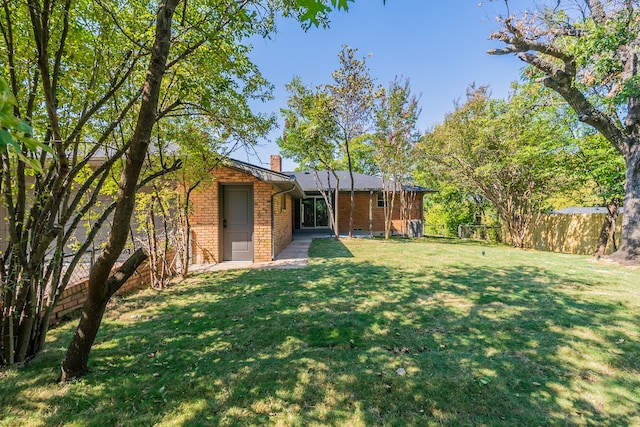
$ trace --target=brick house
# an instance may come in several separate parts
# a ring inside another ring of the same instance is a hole
[[[328,179],[325,171],[318,173],[317,179],[312,172],[284,172],[296,178],[305,193],[306,198],[294,200],[294,229],[298,230],[329,229],[328,209],[318,187],[327,190],[330,181],[331,188],[335,188],[335,179],[331,173]],[[376,176],[354,173],[354,198],[355,202],[353,231],[361,231],[373,235],[384,235],[384,204],[382,179]],[[404,187],[408,195],[408,203],[404,220],[401,214],[401,204],[396,194],[392,216],[392,233],[397,234],[403,233],[408,226],[410,235],[422,235],[422,227],[424,218],[423,199],[425,194],[436,192],[432,189],[418,186]],[[335,171],[339,181],[338,204],[338,227],[341,234],[348,232],[349,225],[350,205],[351,178],[348,171]]]
[[[293,200],[303,198],[305,194],[295,179],[280,172],[281,156],[272,156],[271,170],[235,160],[230,160],[227,165],[217,167],[214,171],[215,182],[201,191],[192,195],[192,214],[191,218],[192,240],[192,262],[199,264],[204,263],[217,263],[227,261],[246,261],[261,262],[270,261],[292,241],[293,225]]]
[[[330,231],[327,207],[318,190],[313,174],[306,172],[281,172],[281,157],[274,154],[271,158],[271,170],[231,159],[226,165],[217,167],[213,174],[215,179],[213,184],[192,195],[192,262],[197,264],[230,261],[247,261],[260,262],[271,261],[292,241],[294,232],[306,230]],[[380,235],[384,229],[384,212],[382,198],[382,183],[380,178],[361,174],[355,174],[356,204],[354,215],[354,229]],[[343,231],[348,231],[350,198],[350,181],[348,172],[340,171],[340,189],[338,199],[339,228]],[[411,187],[412,200],[408,218],[421,229],[423,217],[423,195],[434,190],[418,187]],[[396,202],[393,218],[393,230],[399,234],[407,222],[400,220],[400,203]]]

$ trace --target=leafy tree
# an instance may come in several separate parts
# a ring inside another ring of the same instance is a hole
[[[335,138],[338,134],[338,127],[333,109],[334,104],[329,93],[323,88],[318,88],[314,91],[304,86],[300,78],[296,77],[286,86],[290,94],[287,108],[280,111],[285,118],[285,127],[283,135],[277,142],[284,156],[295,160],[301,167],[311,169],[318,189],[321,193],[329,211],[330,222],[336,239],[339,239],[338,213],[338,200],[339,178],[335,171],[336,160],[340,147],[339,141]],[[319,171],[325,171],[327,186],[322,185],[319,175]],[[336,187],[332,191],[332,177]]]
[[[2,153],[2,157],[14,157],[38,172],[42,171],[41,164],[33,157],[38,155],[42,151],[52,153],[52,150],[46,145],[39,142],[32,137],[33,131],[30,124],[16,116],[17,110],[17,102],[6,81],[0,77],[0,153]],[[0,190],[2,187],[2,181],[0,181]]]
[[[424,202],[425,216],[425,235],[429,229],[432,233],[449,237],[458,236],[458,227],[463,224],[478,224],[478,218],[481,224],[488,225],[494,225],[492,216],[487,211],[489,202],[480,194],[469,193],[467,187],[460,186],[455,182],[440,174],[437,168],[432,168],[428,162],[417,161],[415,174],[417,184],[430,188],[436,188],[437,192],[426,197]],[[423,148],[419,146],[418,151]]]
[[[348,3],[355,0],[332,0],[328,1],[318,0],[296,0],[296,2],[302,9],[299,19],[308,26],[312,25],[319,26],[328,24],[328,14],[334,10],[348,10]]]
[[[402,82],[397,79],[392,82],[387,90],[382,90],[378,98],[378,102],[375,109],[375,133],[372,139],[374,158],[379,170],[383,185],[384,214],[385,218],[385,239],[389,239],[391,232],[391,223],[394,207],[396,193],[400,196],[402,218],[406,219],[407,206],[410,206],[409,200],[411,195],[405,190],[410,183],[415,161],[415,153],[414,149],[421,136],[417,128],[417,121],[421,111],[418,105],[418,98],[411,93],[410,85],[408,79]],[[409,228],[405,225],[405,233]]]
[[[516,247],[522,247],[533,218],[543,207],[548,196],[561,187],[563,178],[557,174],[558,165],[562,163],[566,153],[565,149],[571,142],[568,130],[562,121],[558,121],[555,103],[533,84],[517,88],[513,96],[506,101],[491,99],[486,87],[468,89],[466,102],[450,114],[423,139],[421,150],[429,164],[426,166],[472,194],[480,193],[494,205],[501,219],[507,227],[511,240]]]
[[[0,18],[2,68],[16,102],[13,114],[39,131],[33,137],[52,150],[23,157],[3,154],[3,202],[8,211],[9,246],[3,254],[0,272],[2,281],[1,362],[7,364],[26,361],[42,349],[51,313],[84,251],[91,245],[104,224],[111,223],[102,250],[90,273],[88,295],[78,327],[62,364],[61,380],[79,377],[87,373],[88,356],[109,299],[147,256],[139,248],[113,272],[127,241],[137,190],[157,177],[180,168],[180,161],[157,165],[145,173],[154,128],[172,117],[207,117],[212,133],[231,135],[241,124],[261,130],[270,119],[247,113],[248,98],[268,98],[271,88],[248,58],[247,37],[266,34],[272,30],[276,10],[318,21],[319,17],[300,0],[194,1],[162,0],[155,4],[137,1],[118,3],[54,0],[4,1]],[[102,208],[68,267],[61,260],[84,218],[93,211],[106,186],[118,189],[112,203]],[[29,141],[21,140],[20,151],[28,154]],[[38,163],[40,168],[27,169],[27,163]]]
[[[330,95],[333,106],[331,110],[334,115],[334,121],[337,125],[338,135],[342,149],[346,158],[347,168],[350,174],[351,181],[349,227],[349,238],[353,233],[353,218],[355,207],[355,197],[353,173],[354,165],[352,154],[353,145],[360,139],[364,137],[371,120],[372,109],[374,101],[374,85],[364,58],[356,59],[357,50],[344,45],[339,54],[340,68],[332,73],[334,83],[327,85],[327,90]]]
[[[517,18],[512,16],[502,19],[502,29],[492,34],[491,38],[504,43],[506,47],[490,50],[491,54],[517,54],[518,58],[531,65],[537,72],[532,76],[563,97],[576,113],[579,120],[595,128],[624,158],[626,165],[626,176],[622,236],[622,245],[612,257],[625,261],[638,261],[640,253],[640,79],[638,47],[640,43],[640,7],[637,2],[619,1],[582,0],[578,2],[558,1],[553,8],[543,8],[536,13],[528,13]]]
[[[490,226],[494,232],[489,236],[495,241],[501,241],[502,237],[498,219],[494,206],[472,185],[459,185],[463,177],[458,176],[456,180],[452,180],[447,176],[441,173],[440,168],[434,168],[430,162],[417,160],[415,175],[417,184],[425,187],[438,189],[436,193],[429,195],[424,201],[425,235],[429,229],[434,234],[449,237],[455,237],[459,235],[459,226],[464,225],[477,225]],[[416,152],[421,153],[425,146],[419,146]]]
[[[378,168],[375,162],[374,155],[374,149],[371,143],[371,134],[366,134],[358,138],[352,139],[350,146],[350,153],[352,168],[353,172],[369,175],[374,175],[378,174]],[[338,162],[338,167],[342,170],[348,170],[348,165],[344,158]]]

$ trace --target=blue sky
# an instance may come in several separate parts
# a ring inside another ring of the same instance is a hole
[[[278,23],[278,32],[269,39],[254,40],[252,58],[259,67],[266,79],[275,85],[273,101],[253,105],[255,111],[277,114],[279,127],[269,134],[256,148],[257,155],[238,151],[231,156],[237,159],[268,167],[269,156],[280,150],[274,140],[282,133],[283,122],[278,111],[285,106],[288,96],[284,86],[295,76],[300,76],[305,84],[314,86],[331,82],[331,73],[339,67],[338,53],[344,44],[358,49],[359,56],[366,56],[371,75],[377,83],[385,86],[397,76],[409,78],[413,92],[421,96],[422,113],[418,124],[422,133],[441,120],[446,113],[452,111],[454,101],[464,96],[466,88],[472,83],[491,86],[494,97],[504,97],[508,94],[510,82],[518,79],[523,63],[513,56],[491,56],[485,52],[494,47],[500,47],[500,43],[488,40],[490,33],[498,28],[495,16],[508,14],[504,1],[482,2],[467,0],[386,0],[356,0],[347,12],[332,13],[330,29],[313,28],[305,32],[294,19],[281,19]],[[533,1],[509,0],[510,13],[516,13],[533,6]],[[292,170],[296,165],[291,160],[283,159],[283,170]]]

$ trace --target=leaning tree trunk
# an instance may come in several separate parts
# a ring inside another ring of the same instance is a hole
[[[85,375],[88,371],[88,359],[90,351],[100,326],[107,303],[111,297],[126,281],[135,271],[140,264],[147,258],[147,254],[142,249],[138,249],[108,280],[102,280],[93,273],[100,270],[94,268],[90,278],[87,300],[83,306],[80,322],[63,362],[59,381],[65,381]],[[105,282],[103,286],[95,286],[96,281]]]
[[[158,6],[155,37],[143,90],[143,96],[130,148],[121,178],[113,220],[113,225],[107,239],[106,246],[94,265],[89,281],[88,297],[83,307],[80,322],[62,364],[60,378],[60,382],[84,376],[88,371],[88,357],[98,331],[106,305],[110,298],[124,283],[146,257],[145,253],[140,250],[136,251],[114,275],[109,277],[111,270],[125,246],[128,235],[129,226],[134,207],[137,184],[145,159],[155,121],[162,80],[166,69],[167,58],[171,44],[171,33],[172,17],[179,0],[162,0]]]
[[[614,235],[618,215],[619,201],[616,197],[607,205],[607,211],[600,233],[594,256],[599,259],[605,255],[607,245],[610,237]]]

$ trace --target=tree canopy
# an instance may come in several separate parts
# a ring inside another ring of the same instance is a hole
[[[119,258],[127,242],[137,189],[157,177],[182,167],[181,159],[155,164],[149,162],[158,152],[160,126],[178,119],[207,127],[206,132],[221,140],[251,143],[273,126],[273,118],[255,114],[249,108],[249,99],[267,99],[272,89],[249,58],[247,39],[273,31],[276,13],[298,17],[303,23],[327,25],[327,7],[344,7],[341,0],[317,1],[295,0],[197,1],[163,0],[155,4],[138,1],[119,3],[56,0],[4,1],[0,18],[1,74],[6,77],[10,91],[13,116],[19,119],[18,128],[6,126],[0,156],[3,163],[3,204],[8,212],[9,246],[3,253],[0,268],[2,314],[0,363],[9,364],[28,360],[42,348],[52,310],[81,257],[103,227],[109,224],[100,255],[93,265],[87,302],[77,331],[64,362],[62,380],[82,376],[87,370],[88,355],[108,300],[147,255],[138,249],[126,261]],[[83,220],[108,188],[114,188],[113,199],[95,218],[68,265],[63,267],[62,259]]]
[[[625,261],[637,261],[640,256],[640,80],[639,74],[640,54],[640,7],[637,2],[621,1],[580,0],[580,1],[558,1],[549,6],[521,16],[508,16],[502,19],[502,28],[490,36],[505,46],[488,52],[497,55],[516,54],[518,58],[532,66],[531,78],[539,80],[547,87],[558,93],[576,113],[579,120],[595,128],[625,158],[626,168],[622,245],[613,257]]]
[[[531,84],[523,86],[516,86],[514,94],[507,100],[491,99],[487,87],[469,87],[465,103],[457,106],[454,112],[446,116],[444,121],[427,134],[421,144],[421,151],[430,168],[469,194],[480,194],[492,203],[509,232],[511,242],[517,247],[524,247],[525,239],[532,221],[545,205],[547,198],[553,193],[561,190],[565,179],[558,171],[567,158],[567,150],[572,144],[571,135],[559,112],[555,100],[537,85]]]

